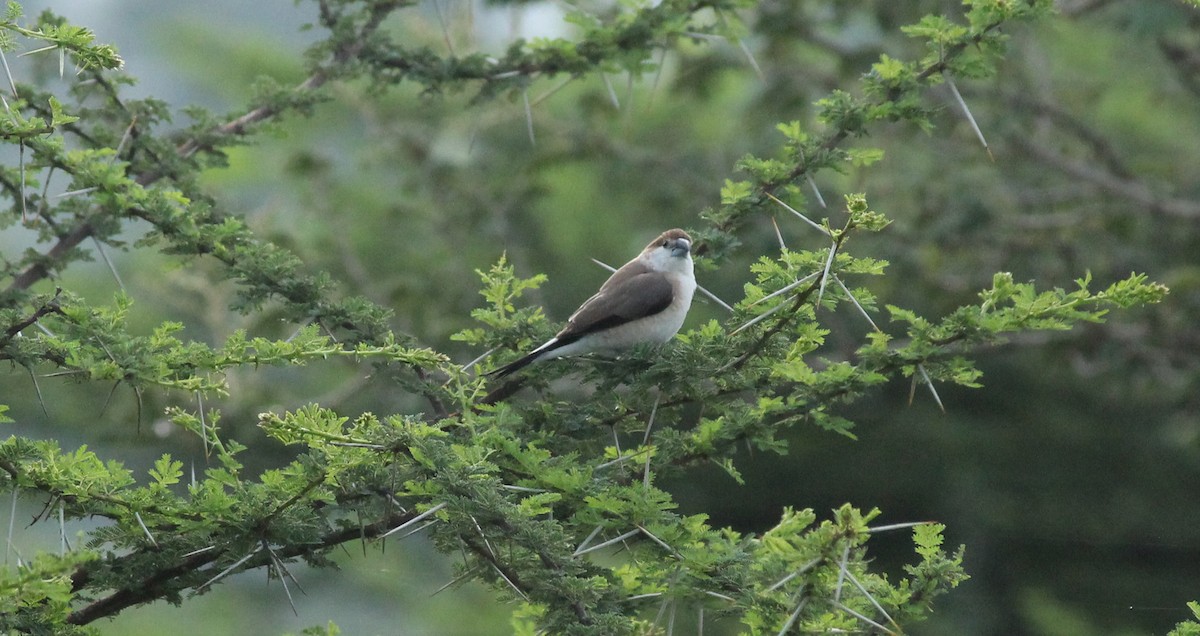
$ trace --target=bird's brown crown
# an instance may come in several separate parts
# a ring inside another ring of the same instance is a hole
[[[646,249],[656,248],[664,243],[662,242],[677,239],[685,239],[690,243],[692,238],[682,229],[675,228],[664,232],[648,244]]]

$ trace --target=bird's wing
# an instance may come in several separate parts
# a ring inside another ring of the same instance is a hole
[[[567,324],[557,337],[559,343],[566,344],[594,332],[614,327],[661,312],[671,304],[674,294],[672,284],[664,273],[643,269],[639,272],[630,272],[625,276],[614,275],[601,289],[598,293],[586,301],[568,320]]]

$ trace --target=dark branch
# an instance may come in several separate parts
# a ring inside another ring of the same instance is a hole
[[[62,313],[57,301],[62,289],[56,289],[54,296],[35,310],[32,314],[9,326],[5,332],[6,337],[0,342],[0,346],[4,346],[14,337],[28,327],[34,324],[42,317],[49,314],[58,313]]]
[[[129,607],[156,600],[172,589],[171,582],[191,574],[225,554],[225,550],[213,549],[184,558],[179,564],[153,573],[136,584],[122,588],[110,595],[72,612],[66,621],[70,624],[85,625],[98,619],[114,616]],[[290,544],[274,550],[280,558],[292,558],[321,551],[355,539],[369,539],[378,537],[398,525],[415,517],[417,513],[395,513],[369,525],[351,527],[333,531],[323,536],[316,543],[300,544]],[[80,590],[91,579],[91,566],[83,566],[77,570],[72,580],[74,590]],[[261,557],[249,560],[241,569],[246,570],[266,565],[271,562],[271,556],[264,552]],[[131,560],[137,553],[99,564],[106,567],[118,567],[121,562]]]

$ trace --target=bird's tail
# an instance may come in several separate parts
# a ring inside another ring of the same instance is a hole
[[[557,336],[547,341],[528,354],[517,360],[485,374],[487,376],[500,379],[512,374],[530,364],[544,358],[554,352],[554,357],[558,357],[557,350],[580,339],[579,334],[566,337]]]
[[[516,372],[539,359],[544,354],[544,350],[538,349],[506,365],[488,372],[484,375],[498,379],[504,378]]]

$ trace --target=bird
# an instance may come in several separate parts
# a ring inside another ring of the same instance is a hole
[[[617,352],[644,343],[666,343],[679,331],[688,312],[697,285],[691,255],[692,239],[686,232],[680,229],[670,229],[661,234],[647,245],[639,255],[614,272],[593,296],[588,299],[568,318],[567,323],[554,337],[522,357],[487,374],[498,379],[506,377],[537,361],[601,352]]]

